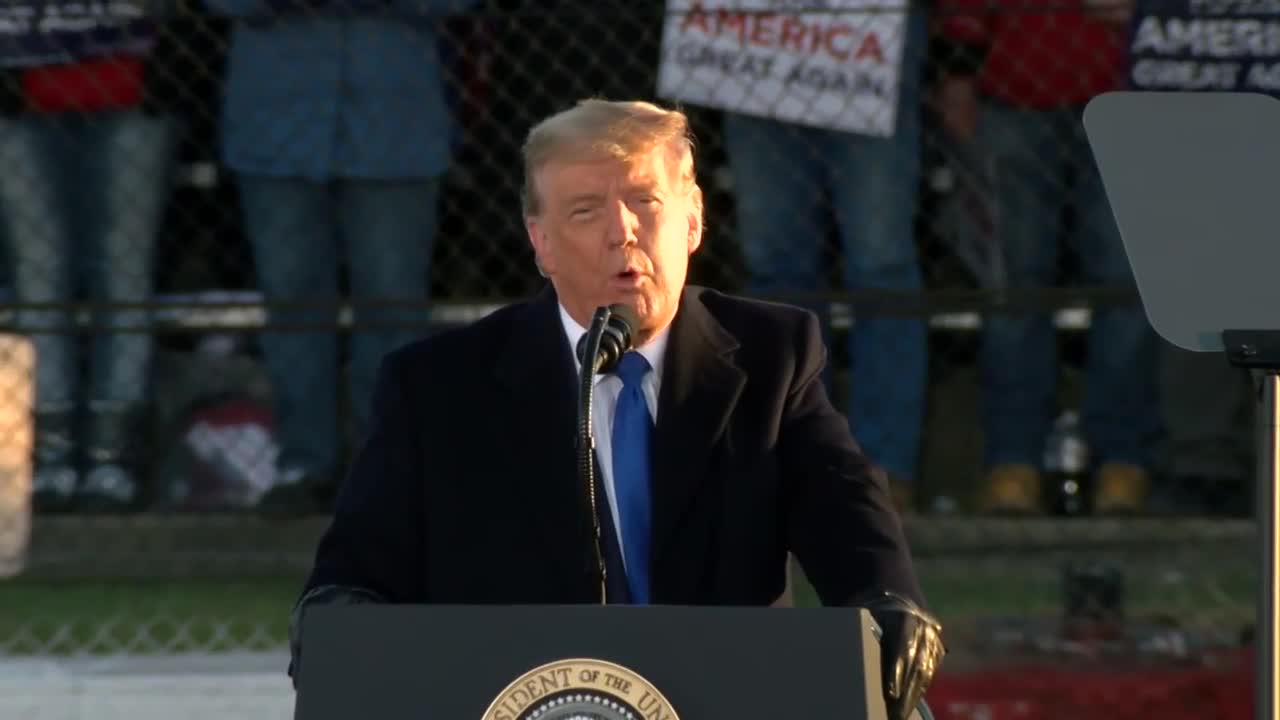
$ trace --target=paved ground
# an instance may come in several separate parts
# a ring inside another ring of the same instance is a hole
[[[290,720],[293,716],[293,691],[283,670],[288,661],[283,653],[234,653],[214,655],[138,656],[80,659],[42,658],[0,659],[0,718],[7,720],[210,720]]]

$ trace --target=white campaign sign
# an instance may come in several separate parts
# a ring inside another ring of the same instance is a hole
[[[906,0],[667,0],[657,95],[665,99],[806,125],[888,137],[894,133],[906,22]]]

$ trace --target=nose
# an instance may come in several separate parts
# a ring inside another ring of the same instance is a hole
[[[624,201],[618,200],[610,203],[607,213],[607,241],[610,246],[624,246],[638,243],[636,232],[639,226],[639,218],[636,213],[632,211]]]

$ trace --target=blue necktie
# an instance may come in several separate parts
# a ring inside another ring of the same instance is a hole
[[[650,437],[652,433],[652,422],[641,382],[650,369],[649,363],[640,353],[632,351],[624,354],[616,371],[623,384],[614,415],[611,439],[614,488],[629,590],[633,604],[648,604],[650,597],[649,579],[650,569],[651,500],[650,477]]]

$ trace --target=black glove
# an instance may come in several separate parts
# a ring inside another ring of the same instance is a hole
[[[287,671],[296,690],[300,670],[302,639],[302,623],[306,608],[316,605],[345,605],[365,603],[379,603],[384,601],[377,593],[360,588],[332,585],[316,587],[307,592],[295,605],[291,612],[288,630],[290,650],[290,663]]]
[[[942,639],[940,622],[909,599],[893,593],[886,592],[854,602],[854,606],[867,608],[880,628],[883,691],[889,720],[908,720],[924,696],[946,652]]]

